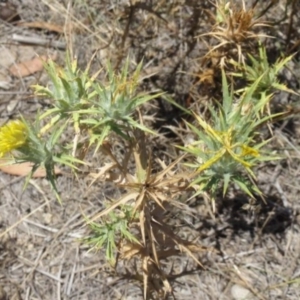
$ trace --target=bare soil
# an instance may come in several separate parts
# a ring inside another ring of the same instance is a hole
[[[215,14],[215,6],[208,1],[163,0],[159,1],[134,1],[112,0],[92,1],[9,0],[15,6],[17,18],[13,20],[0,20],[0,124],[21,115],[33,119],[38,111],[49,107],[49,100],[36,98],[32,93],[31,84],[48,84],[48,78],[43,71],[24,77],[12,76],[9,70],[10,66],[33,58],[37,55],[56,54],[58,63],[64,64],[65,51],[51,46],[51,41],[58,41],[66,45],[78,59],[80,67],[84,69],[96,51],[91,71],[99,70],[108,58],[118,68],[129,53],[133,62],[139,62],[142,58],[144,63],[142,88],[150,92],[160,88],[166,91],[179,103],[187,108],[195,101],[205,101],[213,95],[217,98],[219,94],[220,74],[216,74],[213,82],[198,83],[195,75],[203,70],[201,59],[207,52],[211,39],[195,38],[211,30],[210,14]],[[174,220],[174,230],[186,222],[190,228],[186,232],[193,232],[194,237],[206,248],[200,256],[205,269],[198,267],[183,254],[163,262],[170,275],[169,279],[173,286],[176,299],[216,299],[220,300],[243,299],[300,299],[300,185],[299,146],[300,140],[299,115],[293,114],[288,118],[273,125],[274,138],[270,147],[285,155],[284,159],[262,165],[257,171],[259,185],[266,195],[266,203],[258,199],[263,208],[256,214],[241,208],[249,200],[242,194],[232,193],[225,199],[217,199],[217,214],[212,216],[210,206],[201,198],[191,203],[191,208],[198,212],[197,216],[171,215]],[[63,201],[61,206],[56,200],[46,179],[32,179],[24,191],[24,179],[0,172],[0,299],[125,299],[143,299],[139,274],[134,274],[131,267],[121,264],[116,272],[107,266],[104,251],[93,252],[79,240],[89,233],[82,215],[93,215],[102,210],[104,199],[116,197],[118,192],[111,184],[98,183],[89,188],[90,177],[81,175],[79,180],[66,172],[58,178],[58,187]],[[264,38],[270,61],[274,61],[280,56],[295,53],[294,59],[282,74],[282,79],[291,88],[299,92],[300,72],[299,64],[300,26],[300,1],[275,1],[246,1],[248,7],[257,2],[256,10],[257,14],[263,13],[262,20],[272,22],[272,26],[257,29],[275,38]],[[157,101],[154,111],[159,119],[153,126],[166,134],[165,145],[156,145],[156,154],[160,156],[177,137],[164,126],[175,126],[184,116],[178,109],[162,101]],[[279,92],[274,98],[274,107],[300,106],[298,96]],[[14,34],[49,40],[49,45],[43,46],[20,43],[13,39]],[[44,22],[61,27],[61,33],[43,28],[38,24],[30,26],[19,22]],[[95,166],[102,163],[103,158],[100,153],[94,160]]]

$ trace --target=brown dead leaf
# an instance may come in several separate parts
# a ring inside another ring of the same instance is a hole
[[[9,68],[10,73],[15,76],[18,77],[24,77],[32,74],[42,70],[43,68],[43,63],[51,59],[51,60],[55,60],[57,58],[54,55],[49,57],[50,56],[41,55],[43,56],[35,57],[34,59],[22,62],[18,64],[16,64]]]
[[[19,176],[25,176],[29,174],[31,172],[33,164],[29,162],[19,163],[9,165],[5,165],[3,164],[7,164],[7,160],[3,159],[1,160],[0,161],[0,170],[5,173],[12,175]],[[46,177],[46,172],[45,168],[39,167],[35,172],[33,175],[33,178],[41,178]],[[55,167],[55,171],[54,169],[56,175],[62,174],[62,172],[59,168]]]
[[[124,259],[130,259],[135,256],[140,255],[144,256],[145,255],[145,251],[143,247],[142,246],[135,243],[131,243],[129,242],[126,244],[122,243],[120,249],[119,248],[121,258]]]
[[[36,21],[38,22],[19,22],[17,25],[19,26],[31,28],[43,29],[54,32],[60,33],[64,33],[64,29],[63,26],[60,26],[55,24],[44,22],[40,22]]]

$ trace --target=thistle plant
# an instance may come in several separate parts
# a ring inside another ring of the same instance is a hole
[[[133,208],[130,206],[123,205],[117,210],[112,211],[107,215],[105,217],[101,218],[99,223],[91,221],[86,217],[86,221],[89,225],[91,233],[92,234],[81,241],[86,244],[91,246],[91,250],[95,249],[96,250],[103,248],[106,248],[106,259],[113,267],[116,263],[116,253],[119,247],[119,242],[117,245],[117,241],[125,240],[130,243],[140,244],[139,240],[130,232],[131,227],[129,223],[133,223],[134,217],[132,214]]]
[[[231,61],[232,63],[240,72],[231,73],[232,75],[238,77],[245,78],[249,84],[250,87],[257,79],[257,78],[262,77],[259,83],[256,92],[258,96],[261,92],[265,92],[269,94],[277,90],[293,93],[296,93],[278,80],[278,76],[281,71],[286,65],[293,57],[293,55],[284,58],[280,58],[272,65],[269,63],[265,47],[260,43],[259,44],[258,58],[256,58],[250,54],[248,54],[249,59],[249,63],[245,64],[239,64],[235,61]],[[241,92],[245,91],[249,86],[235,92]]]
[[[125,194],[114,201],[101,212],[88,221],[92,230],[91,236],[86,241],[95,248],[106,246],[106,254],[110,262],[118,262],[113,257],[112,253],[123,259],[129,259],[140,256],[142,267],[139,271],[143,276],[144,296],[146,300],[149,290],[149,283],[157,274],[161,279],[166,293],[171,291],[171,287],[162,269],[161,259],[178,253],[176,247],[181,251],[186,253],[201,265],[193,251],[199,251],[201,247],[192,242],[180,238],[165,221],[164,214],[168,212],[171,206],[183,210],[184,204],[177,200],[179,194],[188,188],[189,175],[184,173],[175,174],[174,169],[184,156],[179,157],[168,166],[158,159],[157,162],[162,169],[161,171],[154,171],[152,158],[147,146],[145,133],[137,128],[128,142],[128,152],[124,154],[124,160],[119,163],[108,144],[104,145],[104,149],[111,159],[113,164],[108,165],[98,173],[94,175],[95,180],[107,180],[115,182],[119,186],[126,190]],[[134,174],[129,173],[129,159],[133,155],[135,170]],[[94,222],[100,218],[100,225]],[[115,217],[121,213],[122,218]],[[125,206],[128,214],[124,213]]]
[[[129,59],[127,59],[123,68],[120,73],[114,71],[110,63],[107,64],[107,72],[106,76],[107,82],[101,83],[97,78],[102,71],[100,70],[90,77],[88,66],[84,72],[78,68],[76,60],[71,60],[67,55],[65,68],[61,68],[52,61],[45,63],[45,67],[50,79],[50,83],[48,87],[38,85],[32,86],[38,96],[49,97],[52,102],[53,107],[40,115],[35,123],[38,124],[47,123],[44,126],[31,132],[32,140],[35,135],[36,147],[41,152],[40,159],[48,171],[53,187],[55,187],[54,180],[54,176],[50,175],[54,165],[49,161],[54,162],[62,163],[70,167],[74,170],[79,163],[83,164],[82,155],[76,158],[76,151],[79,145],[87,145],[87,148],[96,142],[95,153],[102,144],[105,138],[113,131],[123,138],[127,138],[129,133],[137,128],[149,133],[155,133],[143,125],[141,120],[137,122],[134,115],[137,111],[138,107],[148,101],[162,95],[159,93],[150,95],[137,92],[140,76],[142,64],[141,62],[131,76],[129,74]],[[60,137],[64,130],[70,129],[72,126],[75,133],[73,144],[65,141],[63,151],[59,155],[55,155],[55,147],[62,143]],[[50,139],[43,144],[37,144],[40,140],[36,137],[46,136],[50,134]]]
[[[102,167],[94,180],[108,180],[125,190],[125,194],[108,205],[102,212],[90,219],[86,219],[92,234],[83,241],[96,249],[105,247],[107,260],[113,265],[117,264],[118,258],[129,259],[137,256],[141,256],[144,291],[145,298],[147,298],[150,279],[158,275],[162,280],[166,292],[171,292],[171,287],[161,267],[161,259],[181,251],[185,252],[201,265],[197,258],[192,252],[201,248],[192,242],[184,240],[174,233],[165,221],[163,212],[171,206],[180,208],[184,206],[177,198],[180,192],[186,189],[188,184],[188,174],[175,175],[174,169],[183,157],[178,157],[174,162],[167,166],[160,159],[156,162],[163,170],[153,172],[153,160],[146,142],[146,135],[154,132],[144,126],[141,117],[138,122],[134,118],[139,106],[154,98],[162,95],[162,93],[153,94],[137,92],[142,64],[139,64],[133,74],[129,77],[129,62],[128,58],[122,70],[119,74],[112,69],[111,63],[107,63],[107,82],[103,83],[97,80],[95,75],[89,78],[86,71],[82,73],[77,69],[76,62],[69,62],[64,70],[52,63],[48,65],[47,70],[53,83],[50,87],[46,88],[38,86],[34,87],[38,94],[49,97],[54,101],[54,108],[44,113],[39,119],[44,121],[52,116],[49,122],[39,131],[42,135],[53,134],[58,137],[68,124],[73,124],[78,139],[73,143],[73,151],[76,147],[83,130],[89,134],[87,138],[90,145],[96,143],[95,152],[99,148],[111,158],[112,163]],[[112,131],[127,145],[123,160],[119,161],[111,150],[109,136]],[[130,160],[134,159],[135,171],[133,175],[129,169]],[[170,244],[176,246],[180,250],[170,250]],[[57,161],[57,157],[53,155],[53,161]],[[66,144],[65,150],[69,150]]]
[[[153,158],[149,136],[155,132],[144,125],[139,109],[141,105],[157,97],[169,98],[161,93],[140,93],[139,87],[142,62],[131,72],[128,58],[121,71],[115,71],[109,62],[105,67],[105,79],[99,81],[101,70],[90,76],[88,66],[84,72],[78,68],[76,60],[67,59],[66,67],[62,68],[51,61],[44,65],[52,83],[48,87],[34,86],[36,94],[51,99],[53,107],[37,117],[32,124],[24,119],[13,121],[0,128],[0,157],[12,152],[16,162],[28,161],[33,163],[32,173],[40,166],[44,166],[49,180],[58,198],[60,199],[55,183],[54,164],[64,164],[76,172],[84,161],[84,156],[79,159],[76,151],[81,143],[86,143],[95,146],[94,154],[99,148],[111,162],[99,166],[97,174],[90,174],[93,178],[91,185],[97,180],[112,182],[123,191],[119,198],[110,200],[102,211],[94,216],[85,218],[91,234],[82,240],[94,249],[105,248],[106,259],[112,266],[116,266],[119,259],[128,260],[139,257],[139,272],[142,279],[145,300],[149,298],[151,280],[159,278],[165,294],[173,293],[161,260],[184,252],[201,266],[196,253],[203,249],[192,240],[186,239],[168,223],[167,214],[174,210],[184,211],[188,197],[181,197],[183,192],[193,193],[193,197],[208,191],[214,207],[217,196],[221,193],[225,196],[231,184],[240,189],[252,198],[257,194],[262,194],[256,183],[255,167],[263,161],[276,159],[278,157],[262,150],[269,141],[262,141],[258,132],[259,127],[278,115],[264,113],[272,98],[271,88],[285,89],[277,80],[277,74],[290,58],[278,62],[266,70],[266,53],[261,50],[259,62],[251,56],[252,66],[243,69],[247,75],[249,85],[238,94],[229,86],[224,69],[222,69],[222,100],[214,106],[208,106],[211,117],[208,122],[199,114],[194,112],[195,124],[185,122],[196,138],[194,142],[184,147],[177,146],[184,152],[168,164],[157,158]],[[221,43],[212,50],[235,43],[240,57],[241,53],[241,45],[246,39],[256,37],[249,32],[259,23],[252,21],[253,14],[244,10],[237,12],[226,5],[218,12],[217,19],[218,25],[212,33]],[[125,146],[121,160],[113,151],[111,134]],[[63,133],[71,128],[75,136],[73,143],[63,139]],[[185,159],[185,166],[180,162]]]
[[[56,64],[51,60],[44,64],[45,69],[50,79],[50,83],[48,87],[37,85],[32,86],[36,95],[49,98],[53,101],[53,108],[49,109],[39,117],[43,120],[45,117],[52,116],[52,118],[42,130],[42,132],[46,132],[48,130],[55,124],[63,121],[65,122],[72,121],[77,132],[79,129],[79,111],[86,108],[88,104],[88,101],[91,97],[90,88],[94,80],[98,73],[91,77],[88,74],[88,68],[82,73],[78,68],[76,59],[72,61],[68,55],[66,57],[66,64],[65,68],[62,68]]]
[[[56,126],[51,134],[43,138],[40,133],[41,129],[39,120],[38,119],[32,124],[27,121],[23,118],[20,120],[11,121],[0,128],[0,154],[3,156],[10,154],[13,160],[9,160],[9,163],[15,162],[19,163],[24,162],[31,162],[33,165],[32,170],[29,175],[27,182],[39,166],[40,167],[44,167],[46,171],[46,177],[49,181],[58,199],[60,199],[55,182],[55,173],[54,169],[55,163],[67,165],[74,168],[74,164],[80,162],[80,161],[65,153],[63,148],[58,146],[58,142],[61,135],[64,131],[65,127],[56,128],[58,127]]]
[[[91,134],[90,139],[91,143],[97,141],[97,149],[102,143],[106,136],[112,131],[126,139],[127,132],[137,128],[143,131],[154,134],[154,132],[143,125],[141,119],[139,123],[134,119],[133,114],[137,111],[138,107],[147,102],[162,95],[162,93],[151,94],[147,93],[138,93],[137,88],[139,83],[142,64],[142,61],[130,77],[129,74],[129,59],[128,57],[119,75],[112,67],[110,63],[107,64],[107,77],[108,83],[105,85],[100,82],[95,83],[92,85],[93,91],[91,95],[91,100],[89,101],[90,107],[82,112],[82,114],[89,116],[80,123],[86,125],[91,129]]]
[[[243,0],[240,5],[238,5],[232,1],[227,1],[221,0],[216,2],[216,15],[211,17],[214,19],[214,24],[210,32],[202,35],[203,36],[210,36],[214,38],[218,41],[218,44],[212,47],[205,56],[206,58],[212,58],[219,57],[219,61],[223,67],[229,58],[236,60],[236,52],[237,54],[237,61],[244,63],[243,48],[247,46],[249,49],[249,43],[251,46],[251,41],[254,41],[266,35],[255,33],[255,27],[264,26],[268,25],[255,17],[253,9],[246,10],[245,3]]]
[[[90,77],[89,72],[89,67],[83,72],[78,69],[76,60],[71,61],[67,55],[67,63],[64,70],[51,61],[45,64],[46,71],[49,75],[51,82],[50,87],[33,86],[37,95],[50,98],[54,101],[53,108],[42,114],[40,118],[43,119],[51,115],[52,117],[51,121],[43,128],[42,132],[46,132],[53,124],[60,123],[69,123],[73,124],[76,134],[73,147],[73,155],[82,132],[89,135],[89,145],[96,143],[96,151],[102,144],[105,138],[113,131],[124,138],[129,130],[136,128],[149,132],[154,133],[140,122],[135,121],[133,114],[137,111],[139,106],[161,95],[161,93],[151,95],[137,92],[140,76],[142,61],[130,77],[129,75],[129,59],[128,57],[120,73],[113,70],[112,65],[108,62],[106,66],[106,78],[107,82],[103,83],[96,79],[103,70],[100,70]]]
[[[11,121],[7,124],[1,127],[0,128],[0,157],[2,157],[7,154],[14,150],[22,148],[27,144],[28,140],[28,131],[26,126],[23,122],[19,120],[14,120],[16,121]]]
[[[231,182],[234,183],[243,191],[253,198],[255,194],[262,194],[255,183],[256,179],[253,169],[258,163],[262,161],[276,159],[270,154],[264,155],[261,149],[268,141],[259,142],[257,128],[262,124],[271,119],[275,115],[269,115],[261,118],[259,113],[266,104],[270,101],[270,97],[262,93],[258,102],[251,103],[252,98],[262,78],[258,78],[245,92],[241,97],[235,101],[233,91],[229,89],[228,83],[224,71],[222,71],[222,78],[223,100],[216,112],[213,107],[209,107],[211,115],[211,123],[206,122],[200,115],[194,113],[197,125],[186,123],[196,136],[196,141],[186,147],[179,147],[184,151],[192,155],[194,162],[186,164],[195,170],[195,178],[191,185],[196,189],[196,196],[206,190],[210,193],[213,203],[220,189],[224,197]]]

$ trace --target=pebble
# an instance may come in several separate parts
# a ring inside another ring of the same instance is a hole
[[[231,294],[234,300],[249,300],[253,299],[252,295],[250,291],[244,287],[237,284],[234,284],[231,288]]]

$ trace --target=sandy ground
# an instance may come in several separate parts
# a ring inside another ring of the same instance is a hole
[[[36,112],[49,107],[49,101],[33,96],[30,86],[34,84],[47,84],[48,78],[43,71],[24,77],[12,76],[8,69],[13,65],[33,58],[37,55],[57,54],[57,61],[63,65],[65,51],[49,46],[26,45],[13,40],[14,34],[61,42],[72,48],[82,68],[86,66],[93,53],[98,51],[91,69],[97,70],[109,57],[117,66],[128,53],[137,61],[144,59],[143,76],[149,77],[143,81],[143,88],[150,91],[159,88],[169,92],[177,102],[187,107],[191,101],[207,99],[210,93],[218,93],[218,84],[198,84],[193,75],[203,68],[199,60],[207,51],[206,43],[194,37],[207,32],[210,28],[208,11],[214,14],[214,6],[206,1],[156,1],[134,2],[135,6],[129,7],[128,1],[73,1],[68,16],[65,1],[33,0],[14,1],[18,17],[24,22],[47,22],[61,27],[62,33],[27,25],[19,26],[13,22],[0,21],[0,118],[1,124],[22,114],[28,118],[34,118]],[[214,250],[204,251],[199,255],[206,270],[197,267],[185,254],[164,261],[164,268],[170,271],[169,279],[173,286],[176,299],[216,299],[220,300],[265,299],[300,299],[300,209],[299,144],[300,140],[299,117],[295,115],[274,125],[275,138],[270,146],[285,154],[285,159],[263,165],[257,171],[259,185],[265,193],[267,202],[256,216],[240,208],[248,201],[243,195],[233,194],[219,202],[217,213],[213,219],[203,199],[199,199],[191,205],[199,213],[189,218],[183,215],[173,215],[175,227],[185,223],[185,227],[204,246]],[[83,175],[76,179],[69,174],[58,177],[58,187],[63,200],[62,205],[58,204],[46,179],[31,179],[27,189],[23,190],[24,178],[0,173],[0,299],[124,299],[142,299],[142,286],[139,278],[126,263],[121,263],[116,272],[106,265],[104,252],[89,251],[89,247],[80,243],[80,239],[88,234],[82,215],[93,215],[102,210],[104,198],[116,196],[117,192],[111,184],[98,183],[88,188],[90,179]],[[299,49],[300,33],[300,9],[298,1],[259,1],[257,12],[267,11],[262,18],[271,22],[277,22],[273,27],[260,29],[276,38],[266,40],[270,60],[276,60],[279,54]],[[157,116],[164,119],[153,125],[163,130],[163,125],[175,125],[174,120],[182,118],[179,111],[160,101],[156,109]],[[291,88],[299,92],[299,54],[296,55],[282,76]],[[275,106],[299,105],[299,97],[279,92],[275,97]],[[101,154],[94,159],[95,165],[102,163]],[[154,293],[152,299],[162,299]],[[69,30],[65,23],[74,26]]]

